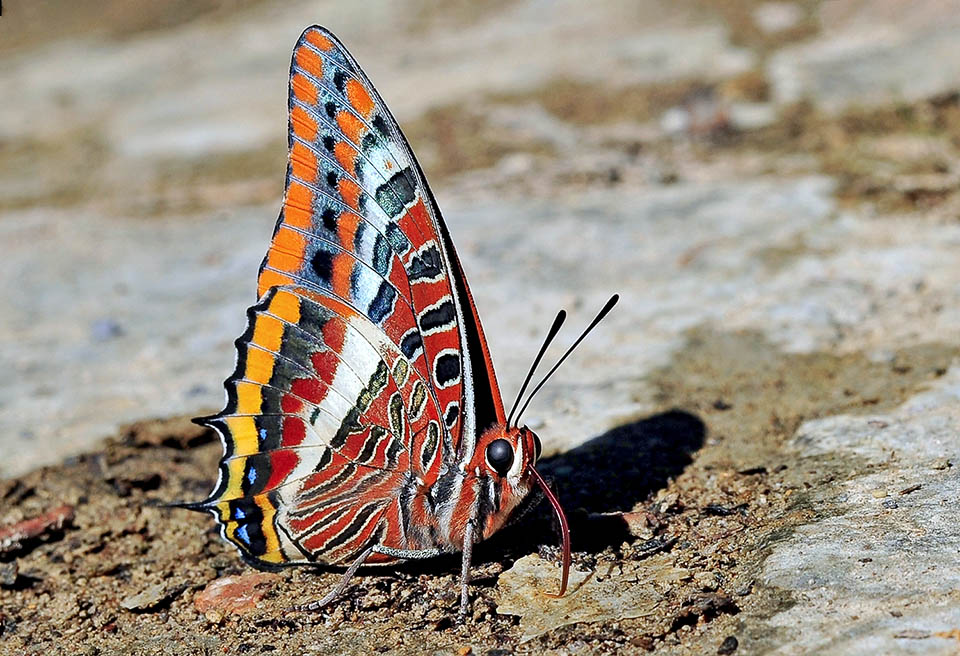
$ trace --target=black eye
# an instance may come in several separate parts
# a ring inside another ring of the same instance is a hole
[[[535,462],[539,460],[541,455],[542,449],[541,442],[539,438],[535,433],[530,433],[533,435],[535,448]]]
[[[489,444],[486,450],[486,458],[491,467],[502,477],[506,476],[513,463],[514,457],[513,449],[510,443],[505,439],[500,438],[495,440]]]

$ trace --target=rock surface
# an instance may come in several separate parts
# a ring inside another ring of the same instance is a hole
[[[789,538],[773,548],[763,569],[763,584],[788,590],[803,602],[772,617],[769,624],[786,630],[790,642],[770,651],[777,654],[828,653],[865,655],[891,651],[902,653],[954,653],[956,639],[939,635],[960,624],[960,612],[954,603],[960,575],[955,566],[955,555],[960,549],[960,515],[954,502],[960,489],[952,464],[960,457],[960,368],[955,366],[930,389],[915,396],[890,414],[830,417],[802,424],[791,446],[805,458],[856,459],[858,472],[813,493],[811,500],[824,517],[801,527]],[[930,636],[924,644],[914,642],[921,633]]]
[[[839,111],[854,106],[873,106],[894,103],[907,103],[942,94],[955,92],[960,74],[960,54],[955,46],[960,33],[960,3],[954,1],[926,0],[920,2],[902,3],[895,0],[881,0],[876,2],[822,3],[819,19],[824,31],[820,37],[779,51],[770,59],[769,72],[775,99],[783,104],[808,98],[829,111]]]
[[[956,653],[957,468],[960,464],[960,99],[960,4],[871,0],[843,3],[598,2],[557,2],[436,3],[425,0],[367,3],[363,11],[335,2],[212,3],[161,19],[143,3],[109,0],[110,30],[81,3],[45,15],[47,4],[6,6],[0,29],[17,29],[0,74],[0,304],[0,452],[0,525],[16,530],[67,505],[73,517],[69,532],[52,531],[1,558],[0,643],[19,653],[54,653],[65,644],[111,654],[142,644],[191,652],[440,653],[536,653],[793,654]],[[456,560],[372,572],[354,580],[339,605],[312,616],[288,610],[325,594],[340,576],[333,572],[250,573],[210,530],[210,519],[151,507],[149,503],[202,497],[211,487],[220,446],[183,418],[217,409],[279,203],[285,152],[285,89],[290,47],[304,26],[319,22],[335,29],[362,63],[399,118],[427,171],[463,259],[508,401],[515,392],[557,308],[572,315],[546,360],[556,357],[613,291],[623,301],[535,400],[524,419],[544,438],[544,464],[570,514],[575,550],[571,592],[559,601],[541,596],[557,585],[555,540],[545,509],[478,548],[469,626],[456,628]]]
[[[497,610],[501,614],[520,616],[521,641],[526,641],[553,629],[582,622],[596,622],[629,619],[651,615],[661,597],[652,585],[630,585],[641,581],[648,582],[651,575],[664,571],[663,563],[653,563],[645,567],[636,567],[626,571],[611,565],[593,572],[584,572],[574,569],[570,573],[568,593],[560,599],[552,598],[558,584],[557,567],[535,555],[520,558],[499,580],[500,599]]]

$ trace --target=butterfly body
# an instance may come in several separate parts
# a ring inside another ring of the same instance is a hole
[[[473,299],[453,243],[421,170],[389,110],[355,60],[330,32],[313,26],[300,36],[291,62],[289,102],[289,157],[283,206],[258,277],[257,303],[248,310],[247,328],[237,341],[237,367],[226,381],[227,404],[219,414],[197,420],[218,430],[224,446],[217,485],[207,500],[185,506],[214,514],[223,535],[254,566],[353,563],[348,575],[358,566],[463,551],[463,605],[472,544],[495,533],[537,483],[560,510],[534,468],[541,442],[529,429],[512,426],[506,417],[493,366]]]

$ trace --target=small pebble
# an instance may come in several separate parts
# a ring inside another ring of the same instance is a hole
[[[215,612],[220,615],[231,614],[243,614],[255,609],[257,605],[278,581],[276,574],[254,572],[241,575],[223,577],[210,582],[194,599],[195,608],[206,616],[211,612]]]
[[[119,605],[126,610],[135,611],[149,610],[159,604],[165,598],[166,592],[166,585],[160,583],[148,587],[135,594],[128,596],[121,600]]]
[[[738,649],[739,644],[737,638],[734,636],[727,636],[717,650],[717,654],[721,656],[732,654]]]
[[[10,587],[14,586],[18,577],[19,573],[18,565],[16,561],[6,563],[0,563],[0,587]]]
[[[651,637],[647,636],[637,636],[630,639],[630,643],[634,646],[638,647],[647,651],[652,651],[654,648],[654,641]]]
[[[658,509],[661,514],[663,514],[667,512],[677,504],[679,500],[679,495],[676,493],[665,493],[658,503]]]
[[[879,499],[882,498],[887,497],[888,495],[887,491],[883,489],[876,489],[871,491],[872,496]]]
[[[22,549],[31,542],[41,537],[48,536],[70,525],[74,517],[74,507],[69,505],[63,505],[39,516],[19,522],[13,525],[0,527],[0,554],[7,554],[14,553]]]
[[[882,506],[888,509],[897,509],[898,507],[897,502],[891,499],[886,499],[888,500],[883,501]]]
[[[705,591],[712,591],[717,589],[718,583],[716,574],[712,572],[699,572],[693,576],[694,584]]]

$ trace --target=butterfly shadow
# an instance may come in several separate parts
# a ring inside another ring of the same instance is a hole
[[[593,553],[633,540],[620,513],[629,512],[665,486],[670,479],[680,474],[692,461],[694,453],[703,445],[707,427],[698,416],[679,410],[670,410],[616,427],[567,452],[541,460],[537,467],[552,484],[569,518],[573,551]],[[497,534],[478,550],[478,562],[493,559],[516,558],[537,550],[539,545],[557,544],[559,539],[552,510],[547,503],[540,503],[524,517]]]
[[[572,547],[575,552],[596,553],[634,539],[620,513],[628,512],[651,497],[692,462],[694,453],[702,446],[706,432],[705,424],[697,416],[681,410],[670,410],[616,427],[567,452],[541,460],[536,467],[551,484],[567,514],[572,536]],[[474,565],[497,562],[507,567],[524,555],[538,551],[542,545],[559,545],[559,536],[553,511],[541,494],[534,498],[529,508],[513,518],[506,527],[474,548]],[[449,574],[459,566],[459,553],[422,561],[408,561],[397,568],[409,574]],[[494,585],[497,579],[493,576],[474,579],[476,585]]]

